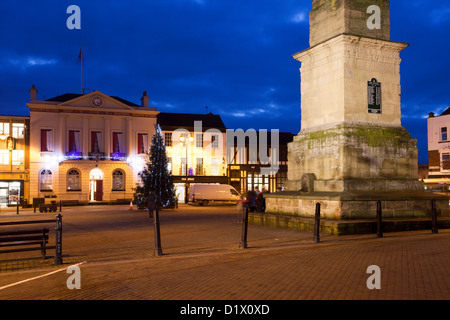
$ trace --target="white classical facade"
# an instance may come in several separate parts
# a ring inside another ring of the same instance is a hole
[[[30,198],[53,198],[57,200],[74,200],[82,203],[100,201],[108,202],[133,198],[133,189],[139,181],[138,173],[142,171],[151,138],[154,134],[158,110],[148,107],[148,97],[144,91],[141,106],[117,97],[109,96],[97,91],[87,94],[66,94],[44,101],[36,100],[37,89],[33,86],[30,91],[31,99],[27,105],[30,110]]]
[[[434,113],[430,113],[427,120],[428,134],[428,147],[429,169],[428,177],[425,181],[427,189],[431,190],[449,192],[450,190],[450,108],[449,108],[440,115],[435,115]]]

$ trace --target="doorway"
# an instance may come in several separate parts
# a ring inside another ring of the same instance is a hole
[[[97,169],[93,169],[90,173],[90,184],[89,201],[103,201],[103,180],[104,176],[102,171],[100,169],[96,168]]]

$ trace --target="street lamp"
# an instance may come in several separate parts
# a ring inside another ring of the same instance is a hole
[[[194,140],[192,136],[189,135],[189,139],[187,136],[183,135],[180,136],[180,141],[183,142],[186,148],[186,152],[185,175],[186,179],[185,184],[185,203],[187,204],[189,200],[188,197],[188,144],[187,146],[188,139],[190,143],[191,142]]]

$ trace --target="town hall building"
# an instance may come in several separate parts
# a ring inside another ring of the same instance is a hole
[[[110,202],[133,198],[133,189],[139,181],[139,172],[143,169],[148,148],[155,130],[158,111],[154,108],[149,107],[149,98],[144,91],[140,105],[97,91],[86,94],[65,94],[43,101],[37,101],[37,89],[33,86],[30,90],[30,101],[27,105],[30,111],[30,198],[53,198],[57,200],[70,200],[82,203],[100,201]]]

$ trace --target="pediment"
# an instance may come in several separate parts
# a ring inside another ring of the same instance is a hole
[[[99,109],[118,110],[134,110],[134,108],[115,98],[102,93],[98,91],[94,91],[94,92],[84,95],[75,98],[64,102],[58,105],[58,107],[66,107],[85,108]]]

